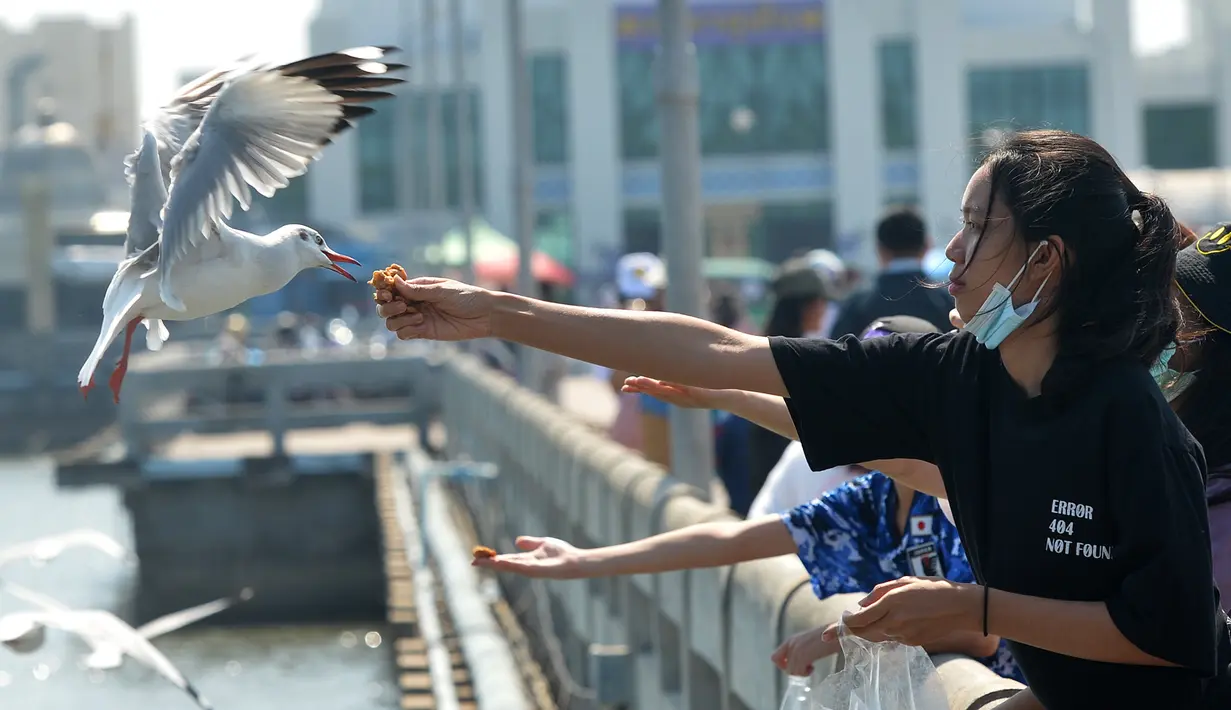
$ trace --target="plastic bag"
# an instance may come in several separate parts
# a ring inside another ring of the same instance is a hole
[[[831,674],[818,684],[813,684],[811,691],[813,710],[949,710],[948,701],[940,677],[927,652],[920,647],[908,646],[892,641],[875,643],[851,634],[844,623],[839,627],[839,639],[843,660],[843,669]]]
[[[815,710],[812,697],[811,680],[810,676],[790,676],[787,689],[779,710]]]

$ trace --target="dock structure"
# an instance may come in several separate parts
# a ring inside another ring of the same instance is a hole
[[[455,620],[453,599],[468,597],[455,575],[443,574],[421,526],[422,489],[411,484],[411,462],[426,470],[433,462],[420,447],[420,427],[429,427],[437,403],[427,373],[439,365],[421,353],[395,355],[383,362],[345,352],[314,357],[277,356],[259,364],[215,365],[201,353],[180,351],[134,358],[119,410],[121,438],[96,456],[58,465],[57,478],[61,487],[118,486],[131,521],[139,569],[134,613],[142,621],[215,595],[251,587],[253,599],[216,617],[219,624],[381,620],[404,710],[529,710],[531,706],[519,701],[521,676],[504,670],[496,681],[512,701],[479,703],[471,667],[477,663],[501,668],[500,639],[484,638],[482,655]],[[330,383],[345,395],[315,402],[297,395],[297,390],[312,392],[314,383]],[[469,616],[493,618],[489,602]],[[452,522],[437,515],[434,538],[446,536],[437,528]]]

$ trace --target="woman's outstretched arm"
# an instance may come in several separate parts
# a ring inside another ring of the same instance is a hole
[[[516,544],[522,552],[475,560],[473,565],[526,576],[562,579],[602,577],[658,573],[698,568],[717,567],[792,553],[796,548],[790,533],[778,516],[768,516],[754,520],[698,524],[636,541],[592,549],[579,549],[561,540],[551,538],[519,537]]]
[[[672,313],[589,308],[550,303],[504,293],[496,294],[492,322],[492,335],[577,359],[651,377],[702,387],[740,389],[783,396],[787,393],[772,356],[767,338],[742,333],[698,318]]]
[[[551,303],[507,293],[494,292],[447,279],[422,277],[403,282],[399,277],[393,284],[400,299],[382,303],[377,309],[388,329],[396,332],[399,338],[457,341],[493,336],[602,366],[671,381],[711,388],[735,388],[786,396],[787,392],[770,349],[768,339],[725,328],[698,318],[669,313],[590,308]]]

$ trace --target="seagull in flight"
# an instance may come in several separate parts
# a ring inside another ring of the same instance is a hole
[[[130,186],[130,214],[123,258],[105,293],[101,331],[77,378],[83,397],[93,388],[95,372],[108,347],[124,332],[123,353],[108,383],[117,404],[135,329],[145,323],[147,348],[157,351],[169,336],[163,321],[192,320],[230,309],[252,298],[282,289],[302,269],[325,267],[356,281],[339,263],[358,264],[357,260],[331,250],[317,230],[299,224],[286,225],[264,236],[229,227],[234,199],[244,211],[252,205],[252,189],[268,198],[306,170],[333,138],[376,109],[365,104],[393,95],[381,89],[405,82],[391,73],[407,67],[383,60],[396,47],[368,46],[332,52],[277,66],[246,59],[206,74],[186,86],[144,126],[140,148],[126,159],[126,173]]]
[[[191,697],[199,707],[209,710],[212,706],[186,677],[151,643],[152,639],[179,629],[220,612],[237,603],[251,598],[252,590],[246,589],[235,597],[223,598],[161,617],[136,629],[109,612],[98,610],[74,610],[47,596],[8,582],[0,582],[0,589],[39,608],[35,610],[13,612],[0,617],[0,643],[17,653],[31,653],[43,645],[46,628],[54,628],[78,635],[91,647],[91,653],[85,659],[86,667],[97,670],[107,670],[119,667],[126,655],[156,671]]]
[[[0,567],[22,559],[27,559],[45,563],[57,557],[70,547],[90,547],[117,559],[132,560],[132,554],[113,538],[99,531],[84,528],[38,538],[0,549]]]

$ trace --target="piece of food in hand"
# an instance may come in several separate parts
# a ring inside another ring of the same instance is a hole
[[[396,278],[408,279],[408,274],[402,266],[395,263],[385,269],[373,272],[372,278],[368,283],[375,288],[374,299],[377,303],[386,303],[406,300],[393,288]]]
[[[472,553],[474,559],[489,558],[495,557],[498,553],[490,547],[480,545],[473,548]]]

